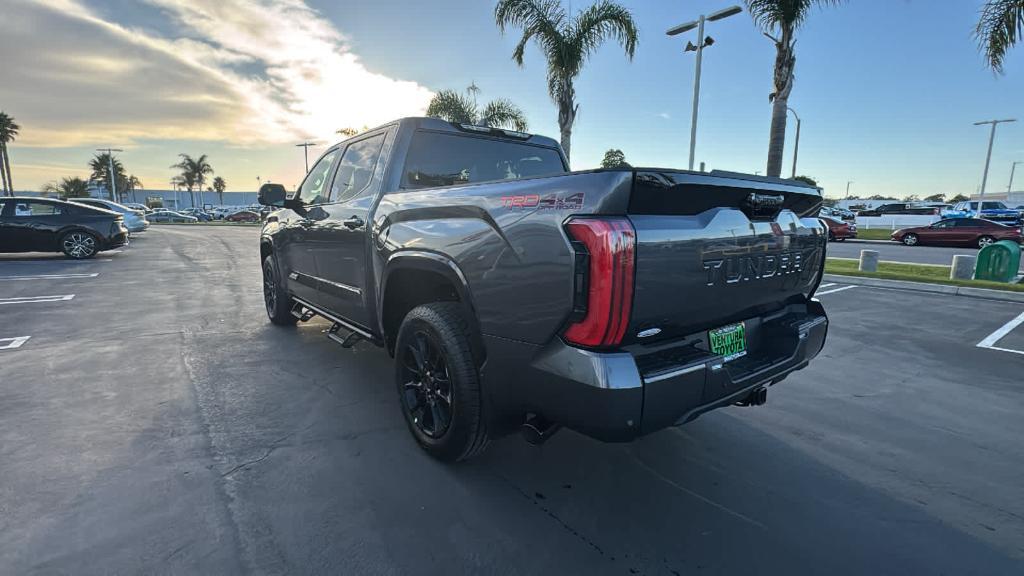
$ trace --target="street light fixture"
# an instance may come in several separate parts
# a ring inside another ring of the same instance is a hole
[[[692,51],[696,52],[694,91],[692,111],[689,158],[688,169],[693,171],[694,165],[697,119],[699,104],[700,85],[702,58],[702,52],[705,47],[712,45],[715,41],[709,36],[705,38],[704,31],[705,21],[716,21],[742,12],[741,7],[736,5],[715,12],[709,15],[700,15],[697,20],[685,23],[666,30],[667,35],[674,36],[688,31],[697,28],[698,45],[688,42],[685,52]]]
[[[110,201],[117,202],[116,193],[116,179],[113,168],[112,159],[113,161],[112,152],[123,152],[123,149],[104,148],[106,149],[95,149],[99,152],[106,152],[108,156],[109,171],[110,177]]]
[[[795,118],[797,123],[795,141],[793,156],[791,179],[795,179],[799,145],[800,135],[801,120],[794,109],[787,106],[788,111],[792,113]]]
[[[1009,182],[1007,190],[1008,193],[1012,192],[1012,186],[1014,178],[1015,169],[1016,165],[1024,163],[1024,161],[1016,161],[1012,163],[1011,169],[1011,173]]]
[[[308,142],[304,142],[295,146],[304,148],[305,171],[307,174],[309,170],[308,163],[308,148],[311,146],[315,146],[316,144]]]
[[[1002,120],[994,120],[974,122],[975,126],[991,124],[991,129],[981,187],[979,193],[979,209],[978,213],[980,217],[981,202],[986,191],[987,179],[996,128],[998,124],[1003,123],[1016,122],[1016,119],[1004,119]]]

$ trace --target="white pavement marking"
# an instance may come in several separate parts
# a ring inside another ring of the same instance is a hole
[[[69,274],[50,274],[28,275],[0,276],[0,281],[11,280],[11,281],[24,280],[35,280],[58,279],[87,278],[92,278],[97,277],[100,273],[73,273]]]
[[[1020,354],[1024,355],[1024,351],[1002,348],[995,346],[996,343],[1014,329],[1024,323],[1024,312],[1019,315],[988,336],[976,345],[976,347]]]
[[[855,285],[847,285],[849,286],[844,286],[830,290],[827,290],[823,292],[816,292],[815,294],[816,298],[818,296],[830,294],[859,287]]]
[[[835,285],[835,283],[824,283],[819,286],[819,288],[827,288]]]
[[[36,303],[45,302],[68,301],[73,299],[75,295],[73,294],[68,294],[66,295],[38,296],[7,298],[0,298],[0,305],[7,304],[13,304]]]
[[[4,338],[0,338],[0,350],[5,350],[16,349],[26,343],[30,338],[30,336],[20,336],[22,337]]]

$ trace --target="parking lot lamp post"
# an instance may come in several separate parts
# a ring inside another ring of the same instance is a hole
[[[1007,193],[1012,192],[1012,187],[1016,165],[1024,162],[1020,161],[1016,161],[1012,163],[1011,170],[1010,178],[1008,186]]]
[[[791,179],[795,179],[800,137],[801,120],[794,109],[787,106],[788,111],[792,113],[795,118],[797,123],[793,156],[792,166]]]
[[[105,148],[107,149],[97,149],[98,152],[106,152],[108,156],[108,160],[110,179],[110,201],[117,202],[116,193],[116,178],[114,172],[112,160],[112,152],[124,152],[120,149]]]
[[[311,146],[315,146],[315,144],[308,142],[304,142],[301,144],[296,145],[296,147],[300,147],[304,148],[305,171],[307,174],[309,169],[308,166],[308,148]]]
[[[850,185],[854,182],[852,181],[847,181],[846,186],[846,199],[849,199],[849,193]]]
[[[696,51],[696,56],[693,103],[692,108],[690,143],[688,169],[693,171],[694,165],[697,120],[699,104],[700,85],[703,48],[713,44],[713,39],[704,37],[704,23],[722,19],[739,13],[743,10],[738,6],[732,6],[708,15],[700,15],[697,20],[678,25],[666,31],[666,35],[673,36],[697,28],[698,43],[695,47],[690,41],[684,51]]]
[[[991,156],[996,128],[998,124],[1003,123],[1015,122],[1017,119],[1005,119],[1001,120],[980,121],[973,124],[977,126],[980,125],[991,124],[991,129],[981,187],[979,191],[979,216],[980,214],[981,202],[983,198],[986,188]]]

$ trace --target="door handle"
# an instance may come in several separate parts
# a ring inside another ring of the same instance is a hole
[[[343,221],[343,225],[350,229],[356,229],[364,226],[365,222],[359,217],[354,215]]]

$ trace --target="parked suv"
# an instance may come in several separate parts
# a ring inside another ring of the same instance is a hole
[[[1008,208],[1004,203],[997,201],[986,201],[980,202],[980,212],[978,201],[967,201],[958,203],[942,214],[943,218],[980,218],[1005,224],[1020,225],[1023,217],[1020,211]]]
[[[479,453],[494,436],[520,428],[532,442],[542,442],[563,425],[604,441],[623,441],[688,421],[719,406],[763,404],[767,388],[806,366],[823,348],[828,322],[821,304],[812,298],[823,274],[827,231],[815,217],[822,201],[819,189],[794,181],[723,172],[701,173],[667,169],[618,169],[571,172],[558,144],[547,137],[426,118],[406,118],[366,132],[329,148],[313,165],[299,189],[289,194],[280,184],[264,184],[258,193],[262,204],[274,207],[263,227],[259,244],[266,311],[273,323],[287,326],[319,315],[332,323],[327,336],[347,347],[362,339],[385,347],[395,358],[394,383],[410,433],[429,454],[445,460],[465,459]]]

